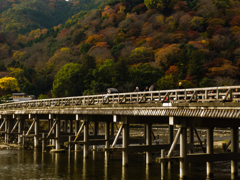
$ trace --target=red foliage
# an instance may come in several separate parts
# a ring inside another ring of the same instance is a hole
[[[209,25],[207,29],[208,34],[211,35],[215,34],[216,30],[217,32],[218,30],[223,28],[224,27],[220,25],[214,26],[216,25]]]
[[[127,32],[126,36],[128,37],[137,36],[135,37],[139,36],[139,35],[141,31],[140,29],[136,28],[132,29],[131,29]]]
[[[196,12],[197,11],[191,11],[187,13],[190,14],[188,15],[195,16]]]
[[[188,12],[189,10],[188,5],[186,1],[181,1],[177,2],[174,6],[173,9],[175,12],[179,11],[183,11]]]
[[[178,41],[181,39],[183,39],[187,37],[187,32],[185,31],[178,31],[173,34],[173,38]]]
[[[138,6],[134,7],[132,11],[134,12],[141,13],[146,12],[147,8],[145,5],[145,3],[141,3],[143,4],[139,4]]]
[[[226,36],[227,35],[231,33],[229,29],[228,28],[220,27],[214,32],[213,36],[217,35],[217,34]]]
[[[229,22],[230,26],[239,26],[240,28],[240,15],[236,15],[238,16],[234,16],[232,20]]]
[[[193,40],[199,37],[199,33],[196,31],[190,31],[186,32],[188,33],[188,38],[191,40]]]
[[[69,29],[65,28],[63,28],[58,35],[58,38],[61,39],[65,37],[69,34]]]
[[[120,4],[117,4],[112,8],[116,11],[114,12],[118,12],[119,11],[121,6],[127,6],[123,3],[118,3]]]
[[[209,62],[204,65],[204,69],[206,69],[206,70],[213,67],[220,67],[223,63],[225,59],[223,58],[215,58],[213,61]]]

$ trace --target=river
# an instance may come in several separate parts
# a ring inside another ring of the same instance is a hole
[[[40,149],[36,150],[32,149],[26,150],[0,150],[0,180],[21,180],[26,179],[39,180],[161,180],[160,171],[160,164],[153,161],[152,165],[145,165],[145,157],[141,154],[133,154],[129,155],[129,166],[124,168],[121,164],[122,159],[120,152],[115,152],[110,158],[108,165],[104,161],[104,152],[96,152],[94,157],[92,152],[89,152],[89,158],[83,159],[81,151],[77,152],[53,154],[48,152],[42,153]],[[231,180],[230,169],[230,162],[228,161],[214,163],[214,180]],[[206,168],[205,163],[195,163],[189,168],[188,179],[195,180],[206,180]],[[166,169],[166,180],[179,180],[179,163],[176,162],[171,165],[171,170]]]

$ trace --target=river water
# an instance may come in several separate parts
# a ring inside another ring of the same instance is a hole
[[[56,154],[47,152],[43,153],[39,150],[29,149],[31,150],[0,150],[0,180],[13,180],[34,179],[47,180],[161,180],[160,171],[160,164],[153,161],[152,165],[145,165],[145,157],[141,154],[129,154],[129,167],[122,167],[121,162],[122,160],[120,151],[115,153],[110,157],[108,165],[104,161],[104,152],[96,152],[95,157],[92,152],[89,152],[89,158],[85,159],[82,156],[82,152],[74,152],[68,153],[68,152]],[[214,180],[226,180],[231,179],[230,170],[230,162],[227,161],[214,163]],[[206,180],[206,168],[205,163],[194,163],[188,170],[188,179],[195,180]],[[179,163],[172,163],[171,170],[166,169],[166,180],[179,180]]]

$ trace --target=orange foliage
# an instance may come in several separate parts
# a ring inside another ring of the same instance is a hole
[[[95,35],[89,36],[87,40],[86,39],[86,43],[88,43],[92,45],[94,45],[98,42],[102,42],[102,41],[104,37],[104,35],[102,34],[98,35]]]
[[[106,42],[97,42],[96,45],[96,47],[104,47],[108,48],[110,46],[106,44],[108,43]]]
[[[108,5],[106,6],[105,7],[103,13],[102,11],[102,16],[107,16],[108,17],[113,13],[115,13],[115,10]]]
[[[171,75],[171,74],[175,76],[177,76],[179,72],[177,66],[175,65],[171,66],[169,68],[165,73],[167,75]]]
[[[221,76],[225,77],[228,76],[232,77],[236,77],[237,74],[239,74],[238,69],[237,67],[232,64],[232,62],[223,58],[215,58],[213,61],[205,65],[205,68],[208,67],[208,71],[207,75],[210,77],[217,76]]]
[[[58,35],[58,39],[61,39],[65,37],[69,34],[69,29],[65,28],[63,28]]]

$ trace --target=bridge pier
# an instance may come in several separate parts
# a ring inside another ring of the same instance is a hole
[[[180,158],[181,156],[182,160],[180,160],[180,178],[183,179],[187,177],[187,129],[186,127],[182,127],[181,129],[180,138]]]
[[[146,144],[147,146],[151,146],[152,144],[152,124],[147,124],[145,125],[146,127]],[[152,153],[151,151],[147,151],[146,154],[146,164],[151,164],[152,162]]]
[[[122,147],[124,148],[122,152],[122,165],[124,166],[128,166],[128,153],[129,137],[129,124],[127,122],[127,116],[123,116],[121,117],[125,119],[126,120],[122,123],[124,123],[123,125],[122,136],[123,134],[122,141]]]
[[[93,133],[96,137],[98,133],[98,122],[96,121],[94,121],[94,128]]]
[[[57,117],[57,119],[55,119],[56,123],[56,133],[55,146],[55,150],[60,150],[60,121]]]
[[[189,129],[189,144],[194,144],[194,129],[195,128],[191,127]],[[194,148],[190,148],[192,149],[189,149],[189,152],[190,154],[194,152]]]
[[[9,124],[10,122],[8,118],[4,118],[5,120],[5,143],[8,144],[9,142]]]
[[[88,150],[89,144],[88,146],[89,136],[89,122],[86,116],[84,118],[84,137],[83,141],[84,139],[83,152],[83,156],[84,158],[88,158]]]
[[[111,136],[114,136],[114,122],[111,122]]]
[[[213,152],[213,129],[214,128],[211,127],[207,128],[207,149],[206,153],[209,154],[211,154],[212,156]],[[212,161],[210,162],[206,162],[207,179],[208,178],[209,178],[213,177],[213,163]]]
[[[36,116],[36,117],[32,119],[34,120],[35,118],[34,131],[35,131],[34,142],[34,146],[35,148],[39,147],[39,118]]]
[[[238,127],[235,127],[231,128],[231,152],[234,153],[238,153],[239,147],[239,131]],[[238,160],[231,160],[231,174],[235,176],[236,175],[238,174]]]
[[[69,133],[71,134],[73,131],[73,120],[69,120]]]
[[[22,139],[21,136],[23,131],[24,119],[20,118],[19,122],[18,123],[18,144],[22,143]]]
[[[76,137],[78,132],[79,126],[79,121],[77,120],[75,120],[75,135]],[[75,145],[75,151],[78,151],[79,149],[79,144],[75,144],[74,147]]]

